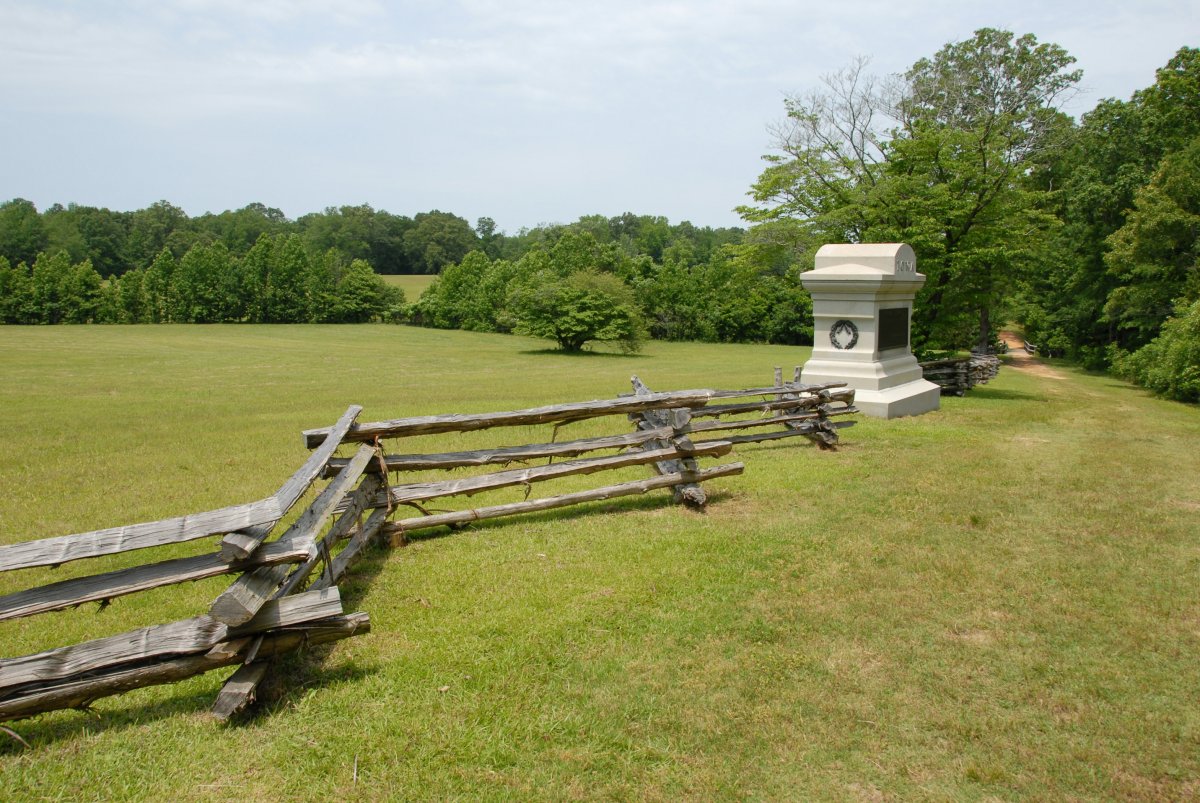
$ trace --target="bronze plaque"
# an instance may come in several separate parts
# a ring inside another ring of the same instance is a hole
[[[877,347],[879,351],[901,348],[907,348],[909,344],[909,324],[907,307],[879,309],[879,322],[877,340]]]

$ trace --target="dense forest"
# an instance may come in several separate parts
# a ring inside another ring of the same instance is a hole
[[[917,301],[912,339],[917,352],[990,347],[1003,323],[1018,322],[1044,352],[1116,372],[1177,399],[1200,399],[1200,49],[1182,47],[1158,72],[1155,83],[1125,100],[1105,99],[1077,122],[1059,111],[1082,77],[1068,52],[1030,36],[985,28],[888,78],[870,76],[862,59],[827,77],[821,90],[785,100],[786,119],[774,128],[776,147],[740,212],[748,228],[703,228],[654,216],[591,217],[504,234],[489,217],[475,223],[436,210],[409,218],[362,205],[331,208],[293,220],[262,204],[192,218],[166,201],[130,213],[76,205],[39,210],[21,198],[0,204],[0,319],[3,323],[401,321],[436,327],[524,333],[549,338],[571,351],[597,339],[635,350],[644,338],[811,343],[811,305],[798,280],[818,247],[829,242],[908,242],[928,280]],[[410,303],[377,277],[389,273],[438,274],[428,292]]]

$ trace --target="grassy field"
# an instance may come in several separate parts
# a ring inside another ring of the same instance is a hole
[[[1200,409],[1156,400],[1115,380],[1060,367],[1046,374],[1009,367],[998,379],[924,417],[887,422],[861,419],[835,454],[797,443],[741,447],[746,474],[714,482],[710,508],[703,515],[672,507],[666,494],[499,522],[369,555],[350,585],[348,609],[370,612],[373,632],[288,668],[288,683],[248,720],[218,727],[205,714],[226,672],[96,702],[95,713],[61,712],[14,724],[31,749],[0,739],[1,799],[571,799],[1196,799],[1200,793]],[[305,457],[299,430],[332,423],[351,402],[366,406],[361,421],[440,412],[492,410],[614,396],[636,372],[654,389],[759,385],[808,356],[799,348],[650,343],[644,356],[560,355],[522,338],[384,326],[1,327],[0,544],[245,502],[271,493]],[[0,625],[0,655],[8,656],[200,612],[224,584],[211,581]],[[0,575],[0,593],[81,571],[70,566]]]
[[[423,275],[380,275],[387,284],[401,288],[404,292],[408,302],[415,302],[437,276],[431,274]]]

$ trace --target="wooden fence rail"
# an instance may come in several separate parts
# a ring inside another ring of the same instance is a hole
[[[699,461],[728,455],[735,444],[801,436],[827,449],[836,446],[838,429],[854,422],[838,419],[854,412],[853,391],[839,385],[805,386],[796,379],[785,383],[778,368],[773,385],[746,389],[654,392],[634,376],[632,393],[614,398],[502,412],[426,416],[357,424],[362,407],[351,406],[335,425],[302,433],[311,455],[274,495],[254,502],[152,522],[0,546],[0,572],[46,566],[128,551],[173,545],[213,535],[222,535],[218,552],[169,559],[66,580],[0,596],[0,622],[227,573],[238,577],[197,617],[13,658],[0,658],[0,722],[66,707],[85,707],[94,699],[148,685],[171,682],[225,666],[240,665],[218,695],[212,711],[220,718],[230,717],[250,703],[276,656],[308,644],[326,643],[369,631],[371,621],[365,613],[344,614],[337,585],[371,541],[401,542],[412,532],[670,489],[677,500],[700,507],[707,500],[702,483],[743,472],[742,461],[701,468]],[[537,425],[553,426],[545,442],[443,452],[386,454],[382,440]],[[657,476],[605,482],[582,490],[572,488],[530,499],[536,486],[638,467],[652,466]],[[557,442],[558,429],[566,424],[625,415],[635,430]],[[515,488],[524,498],[456,510],[430,511],[424,503],[487,493],[502,495]],[[288,526],[279,524],[319,478],[329,480]],[[469,475],[435,480],[417,472],[461,470]],[[357,445],[351,455],[336,455],[342,444]],[[700,434],[743,432],[697,440]],[[421,513],[399,518],[400,509]]]
[[[40,566],[55,566],[71,561],[183,542],[225,533],[227,542],[240,547],[235,555],[222,550],[222,560],[227,563],[246,559],[255,546],[264,540],[272,525],[285,515],[319,475],[362,408],[353,405],[334,427],[330,428],[318,448],[292,477],[272,497],[245,504],[152,522],[24,542],[0,547],[0,572]]]
[[[344,615],[337,586],[325,585],[305,592],[297,581],[280,594],[280,585],[301,572],[306,579],[313,565],[330,551],[329,535],[319,537],[334,508],[351,493],[364,500],[379,489],[379,477],[368,477],[359,491],[352,488],[376,450],[365,446],[278,538],[268,542],[281,520],[322,474],[362,407],[351,406],[302,465],[274,495],[262,500],[199,514],[0,547],[0,571],[32,568],[133,550],[176,544],[212,535],[223,535],[218,552],[170,559],[52,583],[0,597],[0,620],[13,619],[98,601],[104,603],[127,594],[225,574],[241,574],[230,588],[243,588],[247,578],[269,573],[279,578],[266,595],[236,604],[228,603],[200,616],[14,658],[0,658],[0,722],[59,708],[87,706],[92,700],[142,686],[174,681],[224,666],[253,663],[309,643],[322,643],[368,631],[367,614]],[[345,515],[345,522],[330,528],[335,540],[356,535],[354,515]]]
[[[973,354],[968,357],[958,357],[920,362],[924,379],[940,386],[942,395],[953,395],[962,396],[974,386],[987,383],[999,373],[1000,359],[994,355]]]

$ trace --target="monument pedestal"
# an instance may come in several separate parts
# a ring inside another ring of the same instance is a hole
[[[844,382],[855,389],[855,405],[866,415],[888,419],[940,409],[940,387],[923,379],[921,368],[911,353],[909,337],[912,302],[925,277],[915,271],[915,253],[906,244],[841,244],[824,246],[817,252],[814,270],[802,274],[800,279],[813,298],[814,330],[814,353],[802,370],[801,381],[807,384]]]

